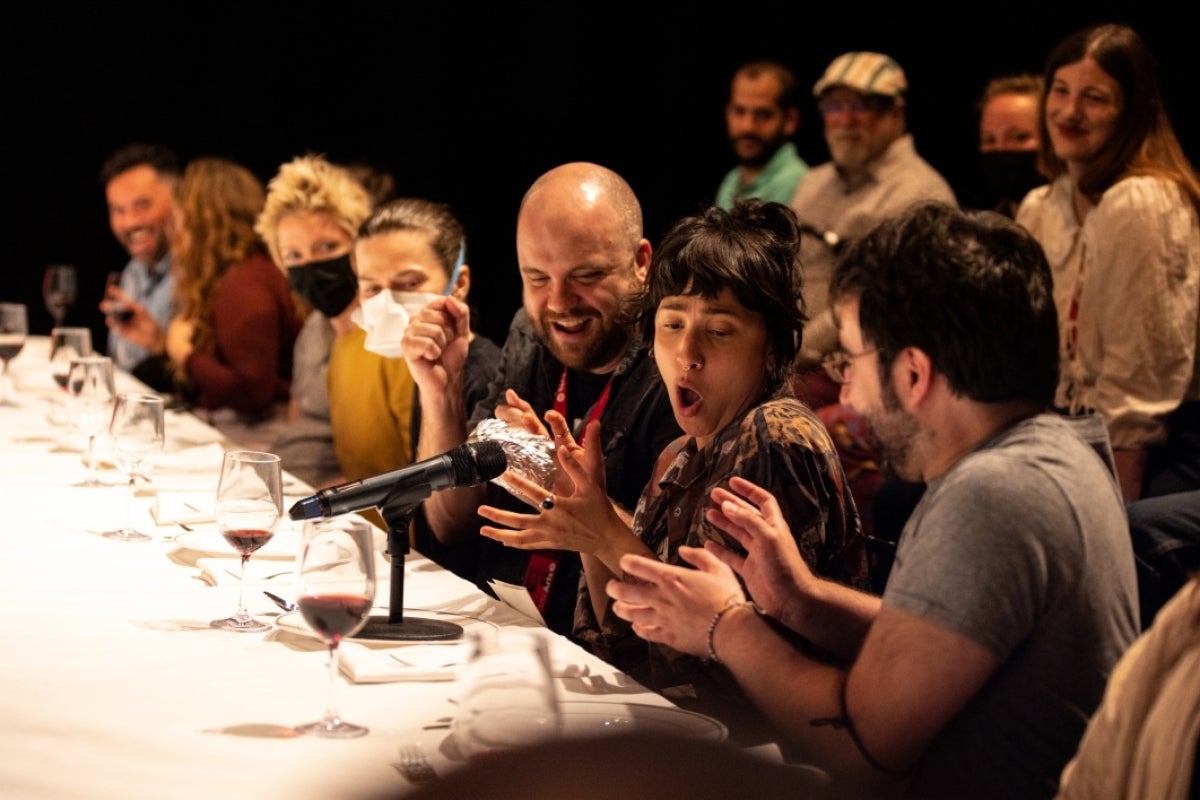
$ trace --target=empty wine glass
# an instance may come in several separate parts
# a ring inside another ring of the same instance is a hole
[[[93,355],[91,332],[88,327],[70,327],[56,326],[51,330],[50,355],[51,374],[57,385],[65,391],[70,363],[75,358]]]
[[[145,478],[164,445],[164,400],[159,395],[140,393],[118,395],[109,427],[113,453],[118,467],[128,476],[128,492],[126,512],[126,525],[121,529],[104,532],[103,536],[124,541],[149,541],[152,537],[135,529],[134,512],[137,477]]]
[[[272,453],[244,450],[225,452],[216,495],[216,523],[223,537],[241,555],[241,569],[237,610],[233,616],[211,621],[211,627],[242,632],[270,630],[271,626],[252,618],[245,608],[244,597],[247,564],[252,554],[271,540],[282,513],[283,495],[280,457]]]
[[[368,728],[342,720],[336,708],[335,691],[339,670],[339,645],[342,640],[357,633],[367,621],[374,599],[376,586],[373,526],[363,518],[353,515],[324,519],[307,520],[304,524],[298,565],[297,604],[306,624],[326,642],[329,652],[329,688],[325,714],[320,720],[296,726],[297,732],[331,738],[350,738],[366,735]]]
[[[15,393],[8,363],[19,354],[24,346],[28,331],[27,313],[26,306],[20,303],[0,303],[0,358],[4,363],[3,372],[0,376],[0,406],[14,407],[20,405],[15,398]]]
[[[72,265],[54,264],[46,267],[43,278],[43,298],[47,309],[53,318],[55,326],[61,326],[69,309],[76,301],[78,281],[76,268]]]
[[[95,436],[108,425],[111,420],[116,393],[112,361],[109,357],[92,355],[73,359],[70,363],[67,379],[67,409],[71,419],[87,438],[87,449],[86,453],[87,477],[75,486],[95,487],[104,485],[96,478],[94,451]]]

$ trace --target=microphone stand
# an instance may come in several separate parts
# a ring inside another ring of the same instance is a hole
[[[416,502],[394,506],[385,505],[382,512],[388,525],[388,544],[387,549],[391,562],[391,577],[389,611],[387,616],[372,616],[354,638],[380,640],[431,641],[457,639],[463,635],[463,627],[448,621],[404,616],[404,589],[405,555],[410,551],[409,540],[410,523],[418,505],[423,499]]]

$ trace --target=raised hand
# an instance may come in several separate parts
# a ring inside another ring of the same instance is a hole
[[[801,554],[773,495],[750,481],[736,476],[731,478],[728,490],[718,487],[709,494],[714,504],[706,512],[706,519],[741,544],[748,553],[743,557],[713,542],[706,542],[705,547],[712,554],[740,574],[751,596],[767,614],[786,621],[802,585],[816,579]]]
[[[707,654],[709,626],[715,614],[732,602],[744,600],[743,591],[733,571],[713,554],[698,548],[681,546],[678,551],[680,557],[696,569],[667,564],[652,558],[630,555],[619,559],[626,581],[608,581],[605,592],[615,601],[611,609],[620,617],[632,623],[634,632],[643,639],[664,644],[680,651],[702,656]]]
[[[452,394],[459,398],[471,334],[469,308],[466,304],[451,296],[446,296],[430,301],[410,321],[401,339],[401,350],[414,380],[425,398]]]

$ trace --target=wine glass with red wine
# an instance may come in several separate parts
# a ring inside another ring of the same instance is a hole
[[[13,382],[9,370],[9,362],[19,354],[23,348],[28,334],[28,326],[26,305],[19,303],[0,303],[0,358],[3,362],[3,372],[0,376],[0,406],[16,406],[20,405],[14,398]]]
[[[283,499],[280,457],[272,453],[244,450],[225,452],[216,495],[216,522],[221,535],[241,555],[241,570],[237,611],[233,616],[211,621],[211,627],[241,632],[268,631],[272,626],[252,618],[246,610],[244,600],[246,566],[252,554],[270,541],[281,517]]]
[[[338,646],[342,640],[357,633],[368,620],[376,590],[374,526],[359,515],[345,515],[328,519],[305,520],[298,565],[297,602],[301,614],[310,628],[325,641],[329,649],[329,689],[325,714],[320,720],[296,726],[295,730],[301,733],[331,738],[350,738],[366,735],[368,728],[342,720],[336,708],[335,691],[339,669]]]

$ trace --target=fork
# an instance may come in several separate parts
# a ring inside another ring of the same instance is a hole
[[[429,784],[437,780],[438,775],[419,744],[414,743],[400,746],[399,761],[395,766],[405,778],[415,785]]]

